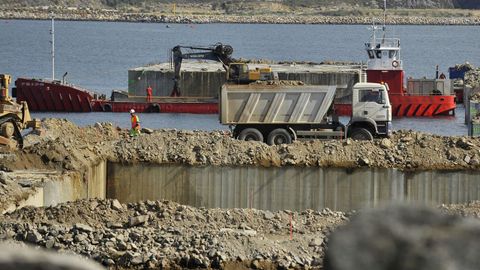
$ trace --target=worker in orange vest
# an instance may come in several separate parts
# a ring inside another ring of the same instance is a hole
[[[147,89],[146,88],[147,96],[147,100],[145,101],[149,102],[152,102],[152,89],[149,85]]]
[[[133,137],[140,135],[140,122],[139,117],[135,114],[135,110],[133,109],[130,110],[131,119],[131,123],[130,136]]]

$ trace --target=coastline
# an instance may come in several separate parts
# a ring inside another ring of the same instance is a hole
[[[214,14],[182,14],[176,15],[170,14],[131,12],[116,10],[92,9],[59,9],[55,10],[55,19],[67,21],[88,21],[121,22],[162,23],[175,24],[180,23],[203,24],[217,23],[240,24],[332,24],[355,25],[370,25],[374,19],[377,23],[383,20],[379,17],[353,16],[295,15],[286,15],[282,14],[272,15],[236,15]],[[392,25],[480,25],[480,17],[436,17],[414,16],[395,16],[387,16],[387,24]],[[46,20],[50,19],[52,10],[39,8],[13,8],[0,10],[0,19],[5,20]]]

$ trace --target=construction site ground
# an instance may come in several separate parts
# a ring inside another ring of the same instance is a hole
[[[42,131],[25,136],[25,148],[20,150],[1,149],[0,170],[0,209],[4,213],[0,218],[0,239],[27,243],[66,253],[72,252],[87,257],[113,269],[206,268],[240,269],[245,268],[265,269],[282,268],[322,268],[325,251],[328,246],[328,235],[338,227],[348,222],[352,213],[337,212],[326,209],[297,212],[286,210],[275,212],[252,209],[216,209],[196,208],[167,201],[150,201],[122,204],[116,200],[87,199],[39,208],[28,206],[11,212],[19,202],[28,197],[42,181],[60,181],[65,175],[86,173],[88,167],[102,160],[126,163],[183,164],[191,166],[251,166],[280,167],[284,166],[356,168],[361,167],[395,168],[408,171],[425,170],[480,170],[480,139],[467,137],[446,137],[410,131],[397,131],[392,137],[370,141],[334,140],[324,141],[316,140],[295,142],[289,145],[271,146],[258,142],[244,142],[231,138],[228,131],[146,130],[140,137],[128,137],[128,130],[118,128],[108,123],[98,123],[93,126],[79,127],[67,120],[47,119],[42,121]],[[480,203],[472,202],[460,205],[442,205],[438,208],[445,213],[479,218],[480,214]]]

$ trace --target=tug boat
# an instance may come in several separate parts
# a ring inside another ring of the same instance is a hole
[[[400,38],[385,38],[385,26],[383,29],[383,35],[380,39],[376,37],[376,28],[374,25],[372,38],[371,42],[365,44],[368,57],[366,74],[367,73],[367,82],[386,83],[389,88],[389,96],[392,106],[392,115],[398,117],[424,117],[444,115],[453,115],[456,107],[455,96],[450,93],[449,87],[445,87],[449,80],[441,79],[436,78],[428,81],[432,88],[428,88],[428,92],[424,91],[418,91],[418,87],[412,87],[407,89],[404,87],[405,75],[401,58]],[[418,80],[409,79],[408,84],[410,87],[420,80]]]

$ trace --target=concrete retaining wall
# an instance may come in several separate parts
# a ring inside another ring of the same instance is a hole
[[[43,187],[43,206],[53,206],[59,203],[81,199],[90,198],[106,198],[106,162],[103,161],[89,168],[85,176],[82,178],[79,173],[74,172],[68,175],[65,175],[63,181],[47,181]]]
[[[83,178],[79,172],[73,172],[66,174],[62,174],[61,179],[53,180],[47,180],[40,186],[35,188],[35,192],[31,194],[28,198],[13,205],[9,205],[4,212],[11,212],[25,206],[34,206],[38,207],[47,206],[54,206],[60,203],[88,198],[106,198],[106,177],[107,173],[106,162],[104,161],[89,168]]]
[[[175,165],[154,165],[142,164],[130,165],[109,163],[107,177],[107,198],[116,198],[123,202],[133,202],[141,200],[160,200],[165,199],[197,207],[246,208],[250,207],[275,211],[285,209],[296,210],[329,208],[337,210],[347,210],[378,206],[390,201],[413,201],[431,205],[437,205],[443,203],[458,203],[480,199],[480,172],[461,171],[457,172],[447,172],[427,171],[415,173],[407,173],[394,169],[360,169],[350,170],[335,168],[301,168],[297,167],[275,168],[251,167],[195,167]]]

